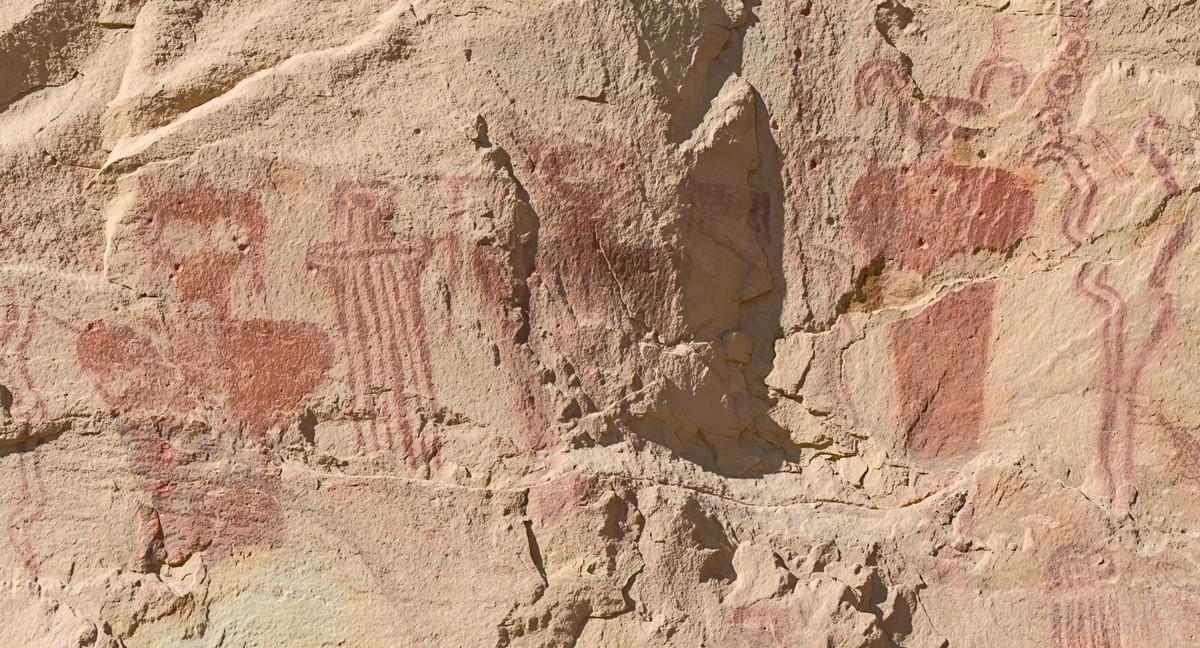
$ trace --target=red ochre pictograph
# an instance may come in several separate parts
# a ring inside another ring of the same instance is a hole
[[[305,322],[238,317],[232,308],[236,281],[245,279],[253,293],[263,290],[263,256],[267,219],[260,202],[247,193],[215,189],[203,183],[189,189],[165,193],[150,202],[137,228],[151,271],[166,277],[164,298],[179,310],[168,317],[115,317],[88,323],[76,340],[78,359],[117,418],[131,468],[147,492],[147,560],[177,563],[204,549],[228,550],[277,541],[283,532],[278,500],[279,476],[263,442],[266,430],[296,420],[306,398],[325,381],[331,359],[326,336],[317,325]]]

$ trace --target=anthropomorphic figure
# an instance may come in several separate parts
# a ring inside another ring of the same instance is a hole
[[[240,316],[237,304],[253,301],[264,290],[263,263],[267,221],[260,202],[246,193],[215,190],[202,185],[158,196],[150,202],[136,225],[148,282],[158,284],[167,316],[115,317],[90,323],[77,337],[77,357],[118,420],[132,471],[142,480],[147,491],[147,561],[177,563],[208,547],[223,549],[272,541],[280,533],[277,468],[270,462],[264,439],[268,429],[294,421],[305,399],[323,383],[331,361],[325,333],[311,323]]]

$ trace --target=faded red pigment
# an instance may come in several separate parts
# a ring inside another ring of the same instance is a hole
[[[847,200],[846,222],[853,238],[855,264],[862,268],[879,259],[926,276],[954,256],[984,251],[1007,251],[1018,244],[1028,229],[1037,207],[1033,189],[1024,179],[1000,167],[959,165],[941,157],[940,151],[916,164],[894,167],[873,166],[852,187]],[[890,348],[899,399],[899,416],[904,444],[913,456],[927,458],[961,456],[976,449],[985,419],[986,375],[990,360],[990,339],[995,287],[993,281],[980,281],[943,298],[913,318],[896,323],[890,331]],[[902,122],[912,135],[927,144],[969,139],[970,133],[952,126],[921,103]],[[881,71],[891,69],[887,64],[872,63],[860,75],[860,93],[864,84],[881,84],[890,92],[896,90]],[[941,103],[971,114],[981,110],[975,101],[940,99]],[[988,89],[988,71],[983,71],[975,86]]]
[[[539,273],[561,279],[573,309],[583,321],[602,322],[615,306],[651,329],[669,335],[676,329],[676,305],[669,296],[679,294],[683,261],[681,253],[669,247],[637,242],[635,237],[623,232],[634,225],[644,207],[639,190],[639,162],[634,150],[599,133],[589,133],[585,139],[557,134],[550,138],[521,128],[512,136],[521,153],[517,161],[530,176],[531,201],[542,219],[538,259]]]
[[[471,312],[459,314],[493,341],[493,367],[505,375],[493,388],[506,390],[522,423],[520,444],[524,450],[536,450],[547,444],[545,391],[530,382],[529,355],[516,348],[529,341],[529,283],[538,246],[536,219],[519,196],[519,185],[504,176],[502,163],[496,173],[420,175],[409,179],[410,187],[370,180],[338,182],[329,208],[332,239],[310,247],[305,262],[333,297],[340,357],[345,358],[353,409],[363,415],[355,424],[358,450],[395,455],[416,472],[441,466],[442,437],[436,419],[459,416],[446,408],[438,388],[432,339],[443,332],[430,327],[429,309],[444,309],[449,316],[460,293],[471,295]],[[421,232],[431,223],[411,223],[404,212],[414,191],[442,197],[449,221],[432,224],[439,233]],[[489,205],[505,205],[503,213],[473,212],[481,197]],[[454,367],[453,347],[442,346],[438,359]],[[503,160],[502,152],[490,162]]]
[[[1118,579],[1116,564],[1112,555],[1102,549],[1073,544],[1058,548],[1052,553],[1045,569],[1046,584],[1053,589],[1055,595],[1048,609],[1053,647],[1058,648],[1105,646],[1119,647],[1124,645],[1122,627],[1123,617],[1138,612],[1135,601],[1121,600],[1118,589],[1112,586]]]
[[[44,394],[37,388],[29,371],[29,347],[37,330],[44,325],[58,323],[37,308],[16,305],[17,291],[6,287],[0,293],[8,303],[3,308],[3,318],[0,329],[0,385],[4,386],[4,402],[0,402],[0,416],[26,418],[30,425],[44,425],[49,423],[49,411]],[[41,570],[42,558],[34,544],[34,525],[43,519],[47,503],[47,496],[37,439],[24,442],[24,450],[16,454],[18,485],[16,504],[5,518],[5,530],[8,541],[29,573],[36,576]]]
[[[202,424],[160,420],[140,420],[127,425],[123,438],[132,471],[150,496],[150,506],[142,510],[146,568],[153,569],[161,563],[180,564],[197,552],[209,549],[224,552],[274,544],[283,537],[282,515],[279,501],[280,477],[263,447]]]
[[[827,105],[816,93],[837,70],[828,69],[821,58],[808,55],[809,50],[822,51],[828,36],[820,18],[825,3],[818,1],[791,2],[788,14],[793,28],[792,101],[797,132],[790,137],[788,173],[799,189],[793,200],[803,202],[810,213],[829,213],[838,206],[825,203],[829,190],[841,181],[829,172],[839,166],[831,157],[861,160],[869,168],[845,194],[843,220],[851,244],[848,254],[821,240],[828,237],[812,230],[816,224],[837,224],[837,219],[800,216],[792,228],[810,227],[803,241],[805,263],[822,270],[811,281],[841,288],[848,267],[854,273],[882,261],[927,277],[956,255],[1012,250],[1027,232],[1036,210],[1035,189],[1021,177],[1000,167],[954,163],[943,155],[948,145],[966,150],[975,133],[946,119],[943,114],[974,118],[987,114],[989,103],[1015,101],[1029,91],[1032,77],[1018,61],[1004,55],[1002,23],[995,23],[992,50],[971,75],[967,97],[943,96],[914,100],[916,89],[903,67],[892,56],[881,54],[860,67],[854,80],[855,107],[860,110],[875,106],[886,110],[903,143],[918,145],[918,159],[909,165],[889,164],[879,158],[882,149],[857,140],[831,140],[810,125],[821,123],[819,112]],[[985,420],[985,379],[990,360],[990,343],[995,285],[984,279],[948,295],[915,317],[895,324],[889,334],[902,441],[912,455],[924,458],[955,457],[976,450]],[[855,409],[842,375],[844,406],[852,417]],[[817,310],[826,315],[837,312],[828,305]]]
[[[402,244],[388,230],[385,223],[392,215],[391,189],[385,185],[345,182],[338,185],[330,208],[333,224],[343,231],[339,241],[316,245],[308,252],[307,263],[331,289],[336,305],[336,319],[340,342],[349,366],[348,379],[356,410],[374,412],[366,421],[355,422],[357,442],[360,450],[400,452],[411,466],[426,465],[437,458],[441,442],[435,429],[423,430],[412,400],[434,400],[435,392],[426,318],[420,292],[421,275],[438,246],[453,240],[420,239]],[[373,387],[385,385],[393,387],[377,397],[371,393]]]
[[[865,262],[880,255],[902,267],[926,274],[954,255],[984,250],[997,251],[1009,249],[1018,243],[1028,228],[1034,211],[1035,199],[1031,188],[1022,178],[1000,168],[964,166],[936,160],[907,167],[874,169],[859,179],[851,189],[847,212],[848,222]]]
[[[166,319],[143,317],[91,322],[77,337],[77,358],[123,425],[122,436],[131,468],[151,497],[147,524],[147,560],[175,564],[208,547],[226,550],[273,541],[283,532],[277,498],[279,486],[278,472],[269,462],[262,441],[266,430],[294,419],[305,398],[319,387],[329,370],[330,357],[325,334],[314,324],[291,321],[234,318],[231,309],[234,282],[244,271],[255,289],[261,289],[261,259],[266,217],[258,200],[245,193],[215,190],[202,184],[188,190],[166,194],[151,202],[143,217],[142,238],[153,270],[167,273],[166,298],[182,312]]]
[[[891,330],[891,347],[901,406],[900,420],[907,446],[913,455],[923,457],[955,456],[971,451],[977,446],[985,414],[983,397],[988,366],[994,286],[991,282],[982,282],[946,296],[914,317],[897,323]]]
[[[799,630],[797,620],[801,616],[794,607],[780,601],[767,599],[737,606],[728,612],[731,640],[738,642],[731,644],[746,648],[767,648],[780,645],[787,641],[796,641]]]
[[[529,510],[530,516],[538,520],[558,520],[566,518],[599,499],[600,495],[605,492],[596,476],[583,473],[569,473],[561,478],[534,489],[530,489]]]

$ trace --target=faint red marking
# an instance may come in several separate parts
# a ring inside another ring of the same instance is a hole
[[[35,442],[29,442],[18,456],[19,486],[18,502],[8,517],[7,534],[10,542],[22,560],[24,567],[35,576],[39,574],[41,565],[41,558],[31,539],[32,525],[43,520],[47,500],[45,483]]]
[[[1052,648],[1119,648],[1123,645],[1122,618],[1126,612],[1136,612],[1127,600],[1123,603],[1112,586],[1117,578],[1117,567],[1112,555],[1105,551],[1092,549],[1084,545],[1072,544],[1056,549],[1047,561],[1045,571],[1046,585],[1051,591],[1051,602],[1049,606]]]
[[[1119,600],[1112,596],[1093,595],[1079,598],[1054,601],[1052,608],[1052,648],[1120,648],[1124,646],[1120,626],[1123,609]]]
[[[561,520],[570,516],[579,514],[579,509],[595,502],[601,494],[605,492],[596,476],[584,473],[570,473],[557,480],[530,489],[529,515],[540,522]]]
[[[237,436],[205,425],[162,420],[138,419],[127,423],[122,432],[122,439],[129,454],[131,468],[150,497],[147,553],[152,557],[148,568],[156,569],[156,562],[179,564],[195,553],[204,550],[228,551],[278,542],[283,536],[282,517],[279,500],[280,480],[278,470],[261,447]]]
[[[1015,59],[1004,56],[1003,29],[1010,22],[1005,19],[998,19],[993,24],[993,36],[992,47],[989,57],[980,63],[971,76],[970,85],[971,96],[977,101],[984,102],[991,98],[994,86],[998,85],[1007,91],[1009,97],[1018,98],[1024,94],[1030,83],[1030,75],[1023,65]]]
[[[633,242],[639,238],[624,232],[643,222],[637,217],[643,212],[638,159],[630,148],[599,133],[589,133],[584,137],[573,137],[560,133],[548,137],[518,126],[509,136],[514,143],[514,160],[530,191],[530,200],[541,221],[538,248],[538,268],[544,282],[553,277],[562,281],[572,309],[583,320],[601,320],[615,306],[634,322],[669,337],[679,329],[676,296],[680,290],[683,255],[669,246]]]
[[[49,412],[44,395],[36,386],[28,368],[28,348],[42,319],[37,309],[15,304],[16,291],[6,287],[2,293],[9,301],[4,307],[4,324],[0,331],[0,349],[5,359],[0,371],[0,383],[6,387],[13,400],[8,411],[0,412],[4,416],[20,416],[27,419],[23,424],[29,425],[48,422]],[[35,576],[40,572],[41,559],[31,537],[33,524],[42,521],[47,502],[45,483],[42,473],[37,445],[38,440],[25,441],[16,455],[18,467],[18,500],[6,520],[6,536],[27,570]]]
[[[1082,585],[1097,585],[1113,581],[1117,575],[1116,564],[1110,552],[1078,544],[1067,544],[1054,550],[1046,562],[1044,572],[1049,584],[1060,587],[1076,587]]]
[[[355,410],[376,412],[365,423],[355,422],[359,449],[394,450],[397,435],[405,458],[413,465],[436,461],[442,443],[435,428],[423,429],[416,401],[435,399],[435,393],[425,312],[420,293],[421,276],[440,241],[430,239],[402,242],[389,232],[385,223],[392,215],[391,190],[386,186],[344,182],[337,186],[330,213],[343,234],[341,241],[316,245],[308,252],[307,263],[328,283],[334,297],[339,338],[349,364],[348,380]],[[368,390],[388,386],[383,398],[377,400]]]
[[[442,435],[432,419],[444,412],[434,367],[451,367],[456,361],[452,344],[432,350],[430,338],[443,334],[442,325],[466,318],[475,321],[495,343],[496,393],[511,399],[516,414],[523,420],[520,431],[525,450],[541,448],[547,442],[542,390],[528,381],[541,370],[522,365],[530,360],[527,350],[512,348],[529,342],[530,281],[534,268],[536,221],[522,200],[519,184],[496,173],[453,175],[434,173],[410,179],[423,194],[432,192],[446,201],[447,222],[413,223],[400,211],[408,206],[399,199],[412,189],[381,182],[343,182],[336,185],[329,209],[337,237],[309,248],[307,263],[333,297],[341,356],[346,358],[352,408],[362,414],[355,426],[358,449],[399,453],[412,467],[441,466]],[[432,320],[426,315],[430,308],[453,309],[451,295],[472,294],[471,308],[483,311]],[[436,304],[422,291],[436,283],[444,302]],[[498,211],[469,212],[485,202]]]
[[[1155,313],[1150,333],[1130,357],[1127,338],[1128,307],[1124,298],[1108,280],[1109,265],[1099,262],[1087,262],[1081,268],[1075,283],[1076,290],[1101,311],[1100,330],[1102,396],[1097,437],[1098,469],[1107,498],[1114,498],[1119,487],[1133,481],[1135,472],[1133,452],[1136,422],[1134,407],[1143,373],[1170,328],[1175,325],[1176,315],[1173,297],[1165,288],[1166,275],[1180,252],[1192,239],[1191,214],[1185,214],[1159,253],[1146,282]],[[1060,166],[1068,182],[1069,199],[1064,210],[1063,232],[1072,243],[1079,245],[1092,240],[1091,222],[1097,193],[1097,185],[1081,156],[1073,151],[1061,149],[1060,155],[1048,155],[1045,159]],[[1151,114],[1134,139],[1153,168],[1167,197],[1179,195],[1182,190],[1168,160],[1150,140],[1150,133],[1167,125],[1160,115]],[[1172,434],[1170,438],[1177,441],[1178,435]]]
[[[1077,290],[1104,311],[1105,315],[1101,318],[1102,380],[1103,393],[1097,447],[1100,458],[1100,468],[1105,487],[1111,490],[1115,487],[1115,476],[1111,461],[1112,448],[1118,431],[1118,409],[1122,396],[1122,388],[1125,359],[1126,306],[1124,300],[1107,282],[1108,267],[1089,262],[1083,265],[1075,283]],[[1126,471],[1133,466],[1125,465]]]
[[[142,239],[152,271],[158,271],[169,299],[180,309],[168,318],[117,318],[89,323],[75,340],[80,365],[92,375],[98,391],[123,423],[122,436],[134,474],[141,478],[157,516],[161,537],[146,540],[164,544],[166,560],[174,565],[206,547],[228,549],[278,538],[283,525],[276,500],[279,476],[266,458],[262,442],[265,431],[294,417],[304,401],[325,379],[331,360],[324,333],[315,325],[303,322],[235,318],[232,312],[234,281],[244,272],[256,292],[262,290],[262,264],[266,217],[258,200],[245,193],[215,190],[202,183],[190,189],[165,194],[151,201],[143,216]],[[201,425],[183,422],[197,416],[208,420]]]
[[[1156,113],[1151,113],[1136,135],[1136,143],[1151,164],[1166,195],[1173,196],[1180,194],[1182,189],[1169,160],[1150,139],[1151,132],[1167,128],[1167,124],[1164,118]]]
[[[1125,452],[1123,463],[1127,475],[1132,476],[1134,468],[1133,461],[1133,445],[1136,421],[1134,406],[1144,370],[1149,364],[1157,348],[1172,327],[1177,324],[1174,296],[1166,289],[1166,275],[1180,252],[1192,240],[1193,232],[1190,214],[1185,214],[1183,221],[1176,226],[1171,236],[1161,249],[1149,276],[1147,282],[1155,312],[1155,318],[1149,334],[1135,354],[1132,364],[1127,370],[1124,387],[1125,410],[1123,425],[1125,440]],[[1172,438],[1184,458],[1190,456],[1187,444],[1178,444],[1179,436],[1172,433]],[[1123,361],[1123,346],[1113,356]],[[1124,323],[1122,318],[1116,324]]]
[[[210,308],[209,317],[216,319],[228,319],[232,284],[239,270],[248,267],[254,270],[249,274],[256,290],[262,290],[263,241],[266,235],[267,219],[259,201],[248,193],[233,191],[216,191],[203,182],[188,190],[169,192],[154,199],[146,211],[141,225],[148,258],[159,276],[169,276],[180,300],[193,306],[206,305]],[[176,226],[185,232],[213,228],[203,239],[209,244],[201,249],[193,249],[189,241],[168,240]]]
[[[515,117],[496,122],[492,136],[510,153],[514,174],[526,192],[538,220],[535,271],[529,275],[529,322],[540,334],[528,336],[528,348],[536,358],[549,359],[568,375],[570,384],[550,390],[536,384],[527,388],[531,400],[540,400],[546,421],[595,411],[626,396],[632,385],[639,384],[644,361],[629,343],[648,334],[668,341],[688,335],[684,278],[691,268],[686,247],[680,245],[690,231],[685,217],[677,213],[657,213],[655,225],[649,232],[645,227],[649,204],[643,193],[646,165],[635,147],[600,131],[560,132],[534,131]],[[694,200],[708,219],[728,216],[704,200],[725,201],[719,189],[680,178],[681,203]],[[607,373],[595,369],[594,357],[607,357],[616,363]],[[647,130],[642,136],[652,143],[665,135]]]
[[[788,645],[798,640],[797,618],[801,615],[800,610],[791,608],[786,603],[775,600],[761,600],[733,608],[730,612],[729,626],[720,630],[728,635],[725,638],[737,646],[747,648],[769,648]]]
[[[1166,430],[1169,439],[1175,450],[1175,454],[1171,462],[1174,468],[1187,477],[1194,480],[1200,481],[1200,443],[1192,434],[1172,424],[1165,416],[1157,415],[1156,420],[1159,426]]]
[[[791,74],[786,118],[791,127],[780,131],[780,144],[784,157],[782,167],[784,185],[781,257],[785,273],[792,272],[799,275],[805,297],[801,305],[819,328],[832,326],[837,316],[838,299],[854,276],[853,262],[839,238],[837,227],[842,205],[838,205],[838,161],[850,158],[867,164],[875,160],[875,150],[865,150],[861,142],[853,138],[830,138],[821,127],[826,107],[821,92],[837,71],[828,58],[818,54],[834,46],[835,35],[826,28],[825,7],[830,3],[817,0],[789,0],[785,6],[787,21],[788,64]],[[898,84],[895,68],[882,67],[872,71],[886,87]],[[856,89],[856,103],[873,100]],[[896,121],[907,122],[910,116],[906,112],[896,115]]]

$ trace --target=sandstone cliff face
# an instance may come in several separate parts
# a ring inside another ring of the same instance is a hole
[[[1183,0],[682,0],[675,2],[428,0],[0,0],[0,646],[828,647],[1133,647],[1192,645],[1200,606],[1200,400],[1200,243],[1193,234],[1200,186],[1200,4]]]

